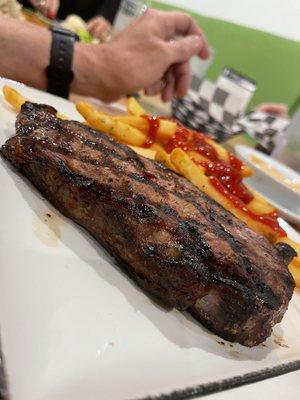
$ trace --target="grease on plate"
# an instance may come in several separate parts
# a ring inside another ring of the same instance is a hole
[[[240,353],[237,351],[231,350],[233,351],[229,351],[228,354],[230,356],[233,358],[238,359],[236,358],[240,358]]]
[[[279,336],[274,333],[273,334],[273,339],[274,343],[283,348],[289,348],[289,347],[285,342],[283,338]]]
[[[62,220],[56,215],[48,211],[39,215],[35,215],[33,220],[32,227],[36,237],[44,244],[50,247],[54,247],[58,246],[60,235],[61,237],[61,230]]]

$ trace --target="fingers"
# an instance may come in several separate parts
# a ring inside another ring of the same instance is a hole
[[[93,30],[92,35],[93,37],[97,38],[102,41],[107,41],[110,35],[110,34],[109,30],[105,27],[98,26]]]
[[[177,12],[160,12],[161,17],[166,19],[166,23],[169,30],[168,32],[170,36],[170,38],[176,35],[180,35],[184,36],[189,35],[201,35],[202,33],[201,29],[197,24],[195,20],[189,15],[185,13]]]
[[[256,107],[257,110],[268,113],[276,115],[284,118],[288,117],[288,109],[286,105],[285,104],[273,103],[263,103]]]
[[[97,38],[101,40],[106,40],[109,36],[111,32],[111,26],[108,21],[102,17],[99,16],[89,21],[87,25],[88,30],[91,34],[92,36]]]
[[[196,56],[202,53],[204,44],[199,36],[192,35],[194,36],[188,36],[176,41],[172,41],[167,44],[170,56],[171,62],[174,63],[180,63],[188,61],[192,56]]]
[[[201,58],[206,59],[210,56],[210,52],[207,40],[204,34],[193,18],[189,15],[184,13],[174,12],[162,13],[161,11],[160,16],[165,20],[166,30],[166,35],[165,40],[170,40],[177,36],[182,36],[186,37],[191,36],[196,36],[200,38],[201,46],[198,54]]]
[[[47,0],[46,5],[47,11],[47,15],[49,18],[54,19],[57,17],[57,13],[60,5],[60,1],[58,0]]]
[[[87,24],[88,30],[92,30],[98,27],[103,27],[106,29],[111,29],[111,26],[109,22],[104,18],[100,16],[98,16],[90,20]]]
[[[166,82],[163,77],[162,79],[156,82],[152,85],[149,87],[145,89],[145,94],[148,96],[154,96],[162,92],[166,85]]]
[[[191,75],[189,62],[185,62],[180,64],[176,64],[173,69],[174,69],[175,87],[175,91],[176,95],[178,98],[182,98],[186,95],[191,83]]]
[[[171,101],[172,98],[174,94],[175,88],[175,76],[174,69],[177,67],[175,66],[171,66],[167,72],[166,72],[164,80],[165,80],[165,86],[162,92],[162,94],[161,96],[163,101],[166,102]]]
[[[51,19],[55,19],[60,5],[60,1],[58,0],[45,0],[41,1],[37,0],[31,0],[31,3],[33,6],[35,8],[42,13],[42,14]]]
[[[177,64],[170,67],[165,74],[163,78],[155,83],[149,87],[145,89],[145,94],[149,96],[154,96],[161,93],[161,97],[164,102],[171,101],[173,96],[175,95],[180,98],[185,96],[187,92],[190,85],[191,78],[189,64],[188,62],[184,62],[186,63]]]
[[[99,17],[95,17],[97,18],[92,18],[91,20],[87,22],[87,27],[89,31],[91,31],[96,27],[99,22]]]

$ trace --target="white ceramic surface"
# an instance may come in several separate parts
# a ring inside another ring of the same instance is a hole
[[[218,337],[204,329],[191,317],[174,310],[165,309],[148,298],[113,262],[100,246],[85,232],[53,208],[28,181],[13,170],[6,161],[0,160],[0,180],[1,188],[0,205],[0,317],[2,344],[10,387],[12,400],[120,400],[141,398],[248,373],[283,364],[300,359],[300,295],[295,293],[282,323],[276,327],[274,333],[265,344],[252,349],[222,341]],[[31,100],[53,105],[61,112],[74,118],[78,117],[73,105],[66,101],[20,85],[19,90]],[[0,146],[9,137],[13,135],[15,114],[4,101],[0,94]],[[300,236],[294,232],[295,237],[300,241]],[[0,89],[5,81],[1,80]]]
[[[244,161],[252,167],[254,171],[254,175],[247,179],[246,182],[249,186],[261,193],[270,203],[280,211],[281,216],[291,223],[300,224],[300,194],[294,191],[262,170],[251,160],[251,156],[255,156],[261,159],[269,165],[277,169],[283,176],[300,184],[300,175],[295,171],[288,167],[265,154],[250,147],[242,145],[237,145],[235,148],[236,154]]]

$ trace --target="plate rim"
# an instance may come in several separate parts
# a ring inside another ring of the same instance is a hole
[[[188,387],[184,389],[178,389],[171,392],[159,394],[160,395],[150,395],[146,397],[129,399],[130,400],[187,400],[201,397],[221,392],[266,380],[272,378],[278,377],[286,374],[300,370],[300,359],[293,361],[277,365],[271,368],[264,368],[257,371],[251,372],[225,379]]]
[[[270,185],[273,185],[273,187],[282,188],[280,189],[290,191],[291,195],[295,197],[295,201],[300,200],[300,195],[295,192],[282,183],[263,171],[262,169],[256,166],[243,154],[243,149],[245,149],[254,153],[260,153],[264,157],[268,157],[267,155],[249,146],[240,144],[235,146],[235,151],[239,157],[250,165],[258,175],[259,173],[266,183],[267,179]],[[263,193],[263,196],[275,207],[281,212],[282,217],[286,219],[290,222],[298,224],[300,223],[300,217],[295,210],[288,209],[277,200],[275,200]],[[297,171],[291,170],[296,174],[300,175]],[[279,161],[275,160],[277,164],[281,164]],[[283,164],[284,167],[290,169],[289,167]],[[251,177],[249,178],[255,180],[255,178]],[[251,183],[247,184],[252,187]],[[257,189],[254,187],[256,191]]]
[[[256,149],[246,145],[240,144],[235,145],[235,150],[241,158],[246,159],[250,166],[256,170],[258,170],[264,177],[288,190],[294,193],[300,197],[297,193],[284,184],[278,180],[274,178],[259,167],[255,165],[252,161],[248,159],[246,155],[242,153],[244,149],[253,153],[256,154],[256,153],[263,158],[270,158],[270,159],[274,164],[278,164],[284,168],[282,169],[290,170],[292,174],[297,175],[297,178],[300,179],[300,175],[299,173],[288,166]]]

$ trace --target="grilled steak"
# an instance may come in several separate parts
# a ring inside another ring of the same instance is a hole
[[[54,108],[27,102],[23,106],[16,123],[17,135],[8,140],[2,148],[2,153],[19,170],[64,214],[88,230],[135,279],[143,288],[179,310],[188,310],[203,324],[223,338],[249,346],[254,346],[264,341],[270,334],[273,326],[281,320],[286,310],[294,288],[294,283],[287,266],[295,253],[287,244],[271,245],[261,236],[250,230],[247,226],[186,180],[157,163],[139,156],[126,146],[117,143],[109,137],[77,122],[57,120]]]

